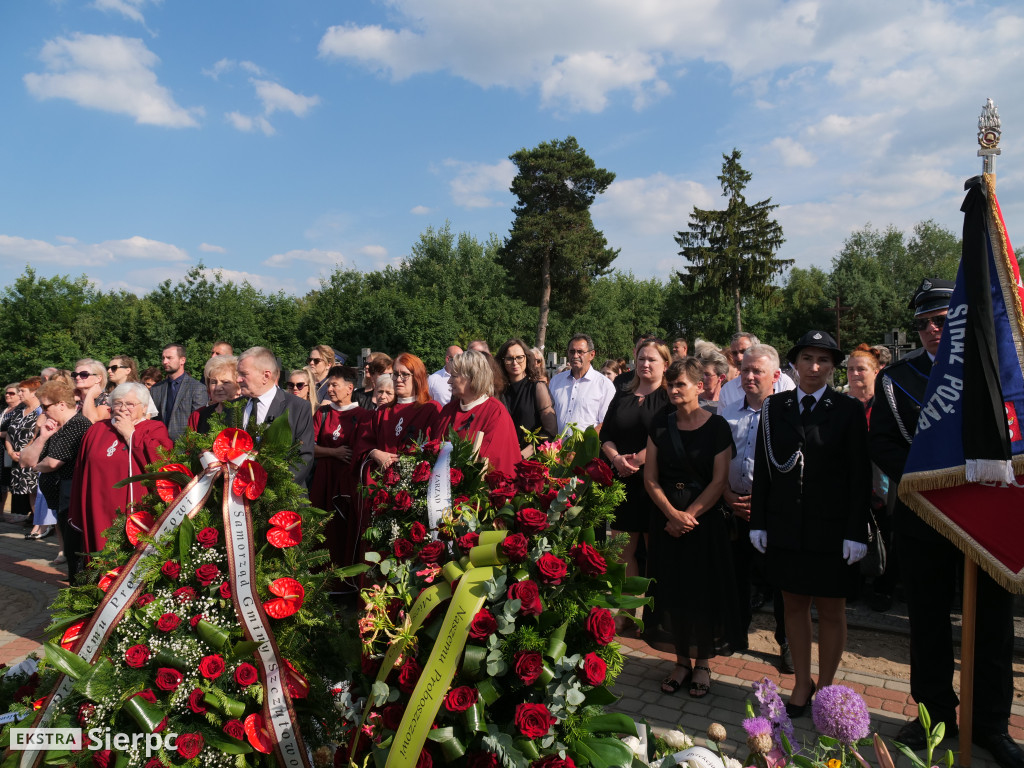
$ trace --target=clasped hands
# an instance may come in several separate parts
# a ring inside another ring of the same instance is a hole
[[[684,511],[675,510],[668,517],[665,527],[665,531],[670,535],[677,538],[693,530],[700,523],[695,516]]]
[[[627,477],[633,475],[642,467],[642,463],[636,453],[628,454],[619,453],[612,459],[611,463],[618,473],[620,477]],[[621,463],[618,459],[622,459]]]
[[[848,540],[843,540],[843,558],[851,565],[859,561],[865,557],[867,553],[867,545],[859,542]],[[749,538],[751,543],[758,552],[765,553],[767,544],[767,532],[764,530],[755,530],[749,531]]]

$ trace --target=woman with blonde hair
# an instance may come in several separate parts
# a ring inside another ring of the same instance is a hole
[[[203,377],[207,387],[209,403],[193,412],[188,419],[188,427],[196,432],[205,433],[209,431],[209,418],[215,413],[223,413],[224,403],[233,400],[238,396],[237,369],[238,358],[233,355],[218,355],[209,358],[204,367]]]
[[[110,418],[111,412],[109,405],[108,395],[105,390],[108,379],[106,367],[96,359],[85,358],[77,361],[72,375],[75,385],[75,389],[81,412],[93,423],[101,420]]]
[[[308,367],[293,370],[288,374],[288,379],[284,384],[284,389],[289,393],[309,402],[311,410],[311,415],[315,416],[321,402],[318,396],[317,383],[312,369]]]

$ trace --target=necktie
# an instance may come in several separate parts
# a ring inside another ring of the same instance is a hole
[[[811,414],[816,403],[814,396],[808,394],[801,398],[802,409],[801,414],[801,422],[805,425],[809,422]]]
[[[258,418],[259,398],[250,398],[250,412],[249,417],[246,423],[246,432],[252,429],[259,423]]]

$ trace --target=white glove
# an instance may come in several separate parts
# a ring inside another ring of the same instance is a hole
[[[859,561],[865,557],[867,553],[867,544],[849,540],[843,540],[843,558],[851,565]]]
[[[767,540],[767,532],[764,530],[749,530],[749,538],[751,543],[757,551],[763,554],[766,552]]]

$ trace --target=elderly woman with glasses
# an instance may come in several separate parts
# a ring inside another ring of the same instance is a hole
[[[219,355],[209,358],[204,367],[204,378],[210,403],[198,409],[191,414],[188,421],[188,428],[200,433],[208,433],[210,428],[209,419],[215,413],[223,413],[223,404],[238,397],[239,388],[237,381],[237,357],[230,355]]]
[[[146,466],[159,458],[159,448],[170,450],[172,442],[163,423],[147,416],[150,401],[149,390],[141,383],[128,382],[118,386],[110,395],[112,418],[95,422],[84,437],[75,470],[69,519],[72,527],[82,535],[83,551],[89,553],[101,551],[105,544],[104,531],[112,524],[118,511],[127,512],[130,506],[143,498],[148,490],[139,482],[117,489],[115,484],[131,476],[142,474]]]
[[[108,379],[107,370],[98,360],[90,359],[82,359],[77,361],[72,375],[74,379],[76,394],[82,414],[93,423],[110,418],[109,397],[105,390]]]
[[[441,438],[451,429],[462,438],[479,444],[479,455],[487,460],[492,468],[511,476],[515,476],[515,466],[522,458],[513,421],[504,405],[494,397],[494,369],[490,355],[470,349],[452,359],[450,383],[453,398],[441,412],[436,433]]]
[[[318,387],[314,377],[314,370],[308,367],[291,371],[284,386],[287,392],[307,401],[310,405],[311,415],[315,415],[322,401],[318,394]],[[328,393],[325,385],[324,394]]]
[[[41,377],[32,377],[19,383],[17,389],[21,404],[8,424],[6,435],[6,449],[12,460],[11,483],[11,513],[23,516],[27,526],[32,518],[37,488],[37,473],[20,465],[21,452],[35,437],[38,419],[42,412],[35,394],[42,383]]]

